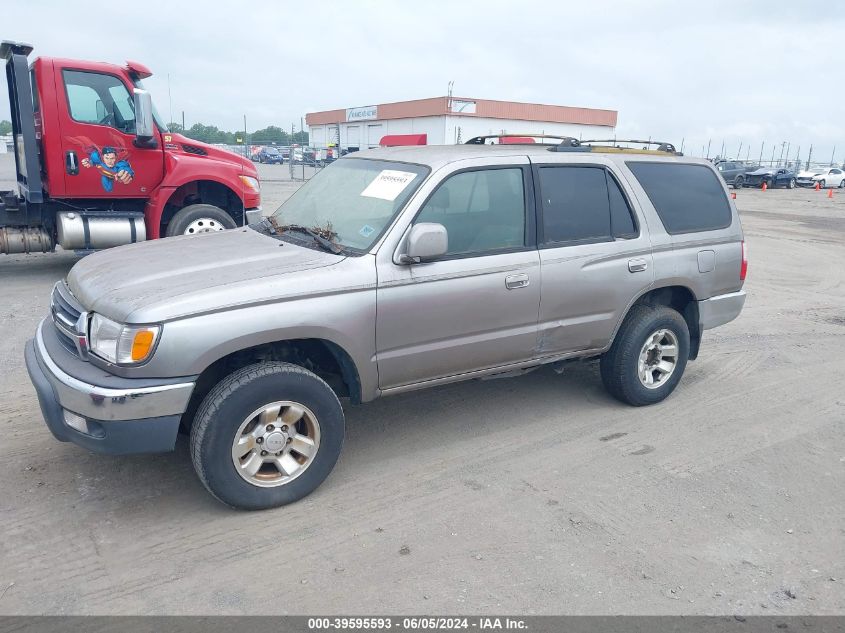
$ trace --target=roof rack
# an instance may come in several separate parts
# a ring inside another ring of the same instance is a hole
[[[582,151],[605,152],[640,153],[667,153],[678,156],[684,155],[677,151],[674,145],[670,143],[662,141],[627,139],[590,139],[580,141],[577,147]],[[556,146],[550,151],[573,151],[569,146]],[[622,146],[621,143],[641,145],[641,148],[627,147]],[[613,145],[593,145],[609,143]],[[650,146],[657,146],[651,150]]]
[[[515,144],[548,145],[553,146],[564,145],[573,147],[577,147],[579,143],[578,139],[571,137],[545,134],[529,133],[517,134],[511,133],[505,134],[496,134],[472,137],[464,144],[485,144],[488,139],[499,139],[500,143],[504,139],[512,139],[500,144]],[[555,141],[554,143],[547,143],[542,141],[538,143],[533,139],[551,139]]]
[[[598,139],[580,140],[573,137],[531,133],[524,134],[496,134],[472,137],[466,144],[484,144],[491,139],[498,139],[500,144],[521,145],[534,145],[547,146],[549,151],[562,152],[645,153],[650,154],[670,154],[678,156],[682,156],[671,143],[660,141],[628,139]],[[621,144],[634,144],[642,147],[628,147]],[[556,142],[544,142],[547,138]],[[539,143],[533,139],[541,139]]]

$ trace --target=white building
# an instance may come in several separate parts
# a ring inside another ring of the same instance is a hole
[[[436,97],[424,99],[310,113],[306,115],[310,145],[319,148],[335,145],[345,149],[364,149],[381,145],[436,144],[453,144],[462,143],[476,136],[503,134],[539,135],[544,134],[589,139],[613,139],[618,115],[617,111],[586,108],[451,97]]]

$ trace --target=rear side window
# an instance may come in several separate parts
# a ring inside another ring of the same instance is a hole
[[[539,176],[543,218],[543,238],[545,243],[570,243],[608,241],[616,238],[632,238],[638,234],[631,210],[617,182],[605,169],[598,167],[555,166],[539,168]]]
[[[725,228],[731,224],[731,210],[720,180],[706,166],[698,165],[652,162],[626,162],[642,186],[656,210],[668,233],[673,234],[713,230]]]

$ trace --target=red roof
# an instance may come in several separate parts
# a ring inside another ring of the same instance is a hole
[[[451,102],[466,102],[475,104],[475,110],[450,111],[450,98],[445,96],[433,98],[376,105],[378,116],[374,120],[383,120],[446,115],[458,117],[476,117],[500,119],[512,119],[529,121],[567,123],[616,127],[618,112],[613,110],[500,101],[458,97],[453,97]],[[319,125],[346,122],[346,109],[307,113],[306,119],[307,125]]]

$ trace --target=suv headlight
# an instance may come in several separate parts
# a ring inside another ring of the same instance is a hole
[[[131,365],[140,363],[146,360],[151,356],[161,330],[160,326],[131,326],[121,324],[106,318],[98,314],[93,314],[90,321],[89,346],[91,352],[109,362],[118,365]]]

